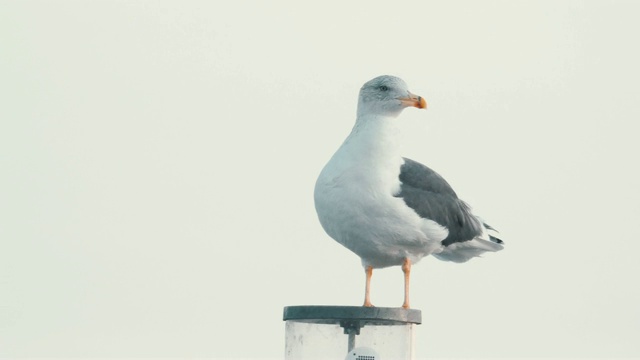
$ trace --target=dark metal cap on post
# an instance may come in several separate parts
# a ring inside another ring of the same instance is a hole
[[[368,324],[375,325],[394,325],[421,324],[421,311],[416,309],[392,308],[355,306],[324,306],[308,305],[306,306],[289,306],[284,308],[283,316],[283,320],[289,320],[312,323],[323,324],[339,324],[349,322],[358,322],[362,327]]]

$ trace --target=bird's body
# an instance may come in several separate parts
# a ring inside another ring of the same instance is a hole
[[[439,242],[446,237],[447,231],[433,221],[422,218],[412,209],[405,204],[402,198],[393,195],[401,192],[400,169],[404,161],[398,151],[397,136],[392,119],[378,118],[357,124],[347,139],[321,173],[316,184],[315,201],[321,224],[331,237],[361,257],[364,266],[379,268],[402,264],[405,258],[409,257],[414,263],[440,246]]]
[[[406,289],[404,307],[408,307],[408,283],[410,266],[430,253],[444,260],[463,262],[486,251],[496,251],[502,248],[501,241],[487,233],[491,228],[471,213],[468,206],[460,200],[446,181],[431,169],[410,159],[403,158],[399,150],[400,141],[397,117],[406,106],[427,107],[423,99],[410,93],[403,80],[390,76],[382,76],[365,83],[360,92],[357,121],[350,134],[323,169],[316,183],[314,195],[316,209],[322,226],[331,237],[358,255],[367,271],[367,283],[365,305],[370,306],[368,291],[372,269],[398,265],[402,265],[405,271]]]

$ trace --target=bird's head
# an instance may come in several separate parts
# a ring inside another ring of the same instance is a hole
[[[401,79],[397,77],[387,75],[383,75],[375,78],[365,83],[360,90],[358,105],[358,117],[369,115],[398,116],[404,108],[412,106],[419,108],[427,108],[426,101],[420,96],[413,94],[409,91],[406,83]]]

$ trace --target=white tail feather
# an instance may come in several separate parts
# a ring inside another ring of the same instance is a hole
[[[474,257],[477,257],[486,252],[494,252],[504,249],[503,245],[487,240],[478,238],[474,238],[473,240],[452,244],[446,247],[439,253],[433,255],[441,260],[456,262],[460,263],[465,262]]]

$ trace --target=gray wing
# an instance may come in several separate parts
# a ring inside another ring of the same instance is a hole
[[[405,163],[401,166],[399,178],[401,182],[401,192],[395,196],[400,198],[420,216],[434,221],[448,229],[449,235],[441,242],[446,246],[454,243],[468,241],[481,234],[483,224],[472,214],[468,205],[458,197],[447,181],[434,171],[426,166],[410,159],[404,158]]]

